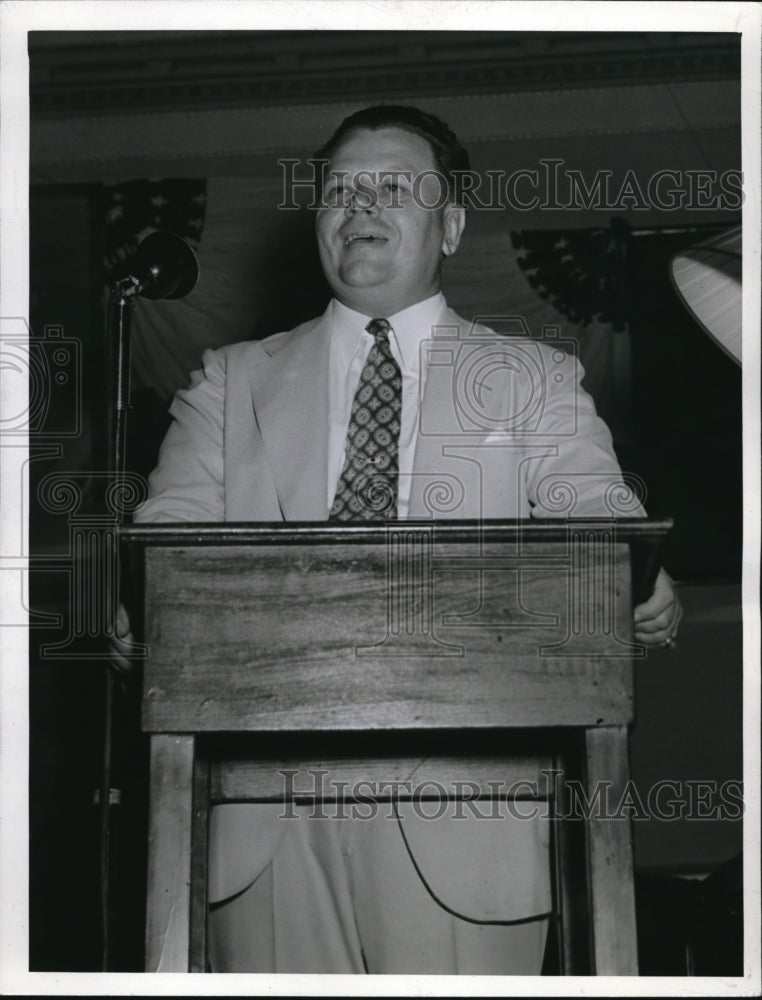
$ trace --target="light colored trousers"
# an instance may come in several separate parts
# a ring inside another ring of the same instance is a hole
[[[458,913],[479,920],[516,920],[551,910],[547,820],[504,815],[498,818],[453,818],[451,803],[446,814],[434,820],[422,814],[436,803],[400,803],[398,821],[389,803],[378,803],[373,818],[308,818],[313,807],[294,807],[295,818],[279,819],[283,805],[225,805],[213,809],[211,829],[209,954],[212,972],[451,974],[540,974],[547,928],[547,919],[513,926],[477,924],[453,915],[432,898],[411,860],[399,827],[402,823],[414,857],[426,882],[442,903]],[[224,817],[272,855],[255,865],[257,876],[232,894],[234,859],[223,854],[215,831],[222,817],[220,810],[234,810]]]

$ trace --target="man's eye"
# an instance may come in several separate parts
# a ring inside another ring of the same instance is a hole
[[[325,193],[327,202],[332,206],[343,206],[348,203],[350,196],[347,189],[344,185],[334,185],[327,188]]]

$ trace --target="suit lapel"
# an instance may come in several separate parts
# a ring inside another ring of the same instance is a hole
[[[254,416],[260,431],[283,517],[288,521],[321,520],[327,518],[327,465],[329,328],[322,316],[313,326],[307,325],[271,344],[263,341],[265,356],[261,363],[252,367],[250,378]]]

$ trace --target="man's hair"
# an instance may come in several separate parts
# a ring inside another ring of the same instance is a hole
[[[455,172],[470,171],[469,154],[446,123],[438,117],[413,106],[382,104],[363,108],[344,119],[333,134],[315,155],[315,159],[327,160],[350,134],[363,130],[377,130],[389,128],[397,128],[414,134],[426,141],[432,152],[436,169],[446,178],[450,199],[462,201],[462,186],[455,182]]]

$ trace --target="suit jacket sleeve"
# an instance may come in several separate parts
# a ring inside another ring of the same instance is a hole
[[[206,350],[202,356],[203,370],[192,372],[190,388],[177,392],[170,409],[173,420],[160,449],[158,464],[149,477],[149,497],[136,513],[135,521],[142,522],[183,521],[223,521],[225,514],[224,483],[224,411],[226,376],[225,351]]]
[[[597,414],[593,400],[580,384],[585,370],[575,357],[568,354],[562,362],[547,365],[541,423],[538,429],[539,457],[527,463],[526,489],[533,517],[646,517],[641,501],[644,493],[637,477],[622,474],[608,427]]]

